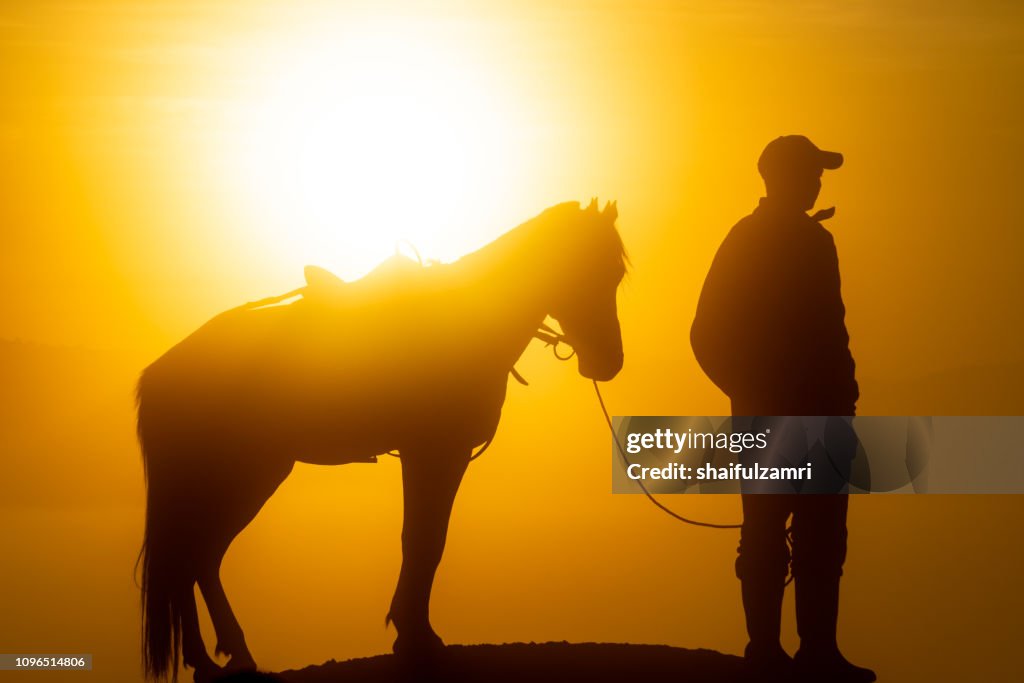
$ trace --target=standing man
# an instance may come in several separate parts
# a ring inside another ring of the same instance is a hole
[[[844,317],[837,254],[832,235],[819,222],[834,215],[834,207],[808,216],[819,195],[823,170],[840,168],[843,155],[821,150],[804,136],[788,135],[768,143],[757,165],[767,192],[753,213],[734,226],[720,246],[706,279],[691,332],[691,342],[698,362],[712,381],[731,399],[733,416],[853,416],[859,395]],[[839,651],[836,639],[840,579],[846,552],[848,494],[743,494],[743,521],[736,572],[739,577],[749,640],[744,654],[751,673],[764,680],[783,680],[794,674],[798,680],[861,683],[875,681],[873,671],[850,664]],[[802,644],[792,660],[780,645],[781,608],[789,562],[796,585],[797,630]],[[787,521],[792,515],[792,557],[787,544]]]

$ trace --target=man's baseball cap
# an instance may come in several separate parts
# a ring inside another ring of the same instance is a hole
[[[765,178],[781,174],[791,175],[795,172],[806,171],[817,173],[824,169],[831,170],[837,169],[843,164],[843,157],[841,153],[821,150],[806,137],[801,135],[785,135],[770,141],[761,154],[758,163],[759,174]]]

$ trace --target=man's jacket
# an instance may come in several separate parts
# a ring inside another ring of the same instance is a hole
[[[731,398],[733,415],[853,415],[859,394],[844,320],[845,310],[841,296],[838,259],[833,237],[821,224],[801,212],[777,207],[765,198],[754,212],[734,226],[718,250],[704,284],[691,332],[691,342],[696,358],[711,380]]]

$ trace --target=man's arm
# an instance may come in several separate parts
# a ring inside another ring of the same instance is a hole
[[[723,241],[706,278],[691,331],[691,343],[699,364],[713,382],[744,410],[773,411],[792,410],[806,395],[810,378],[807,350],[817,345],[813,321],[807,321],[807,313],[817,308],[811,302],[819,285],[806,261],[809,254],[802,244],[766,231],[762,225],[741,221]]]
[[[776,381],[770,364],[765,362],[765,319],[770,313],[762,290],[765,284],[767,264],[759,250],[757,241],[741,222],[724,240],[712,263],[701,293],[691,331],[691,344],[698,362],[710,379],[729,397],[760,395]]]
[[[821,281],[822,303],[819,314],[821,323],[818,342],[823,351],[819,367],[813,368],[822,384],[822,392],[831,398],[832,410],[837,415],[854,415],[856,403],[859,397],[859,387],[855,378],[855,363],[849,348],[849,337],[845,322],[845,306],[842,298],[838,256],[832,235],[826,232],[828,236],[820,262],[824,270]]]

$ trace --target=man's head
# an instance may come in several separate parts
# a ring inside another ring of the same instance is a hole
[[[820,191],[823,169],[838,169],[843,163],[842,154],[821,150],[803,135],[788,135],[776,138],[765,147],[758,161],[758,169],[765,183],[768,197],[801,211],[807,211],[813,207]]]

